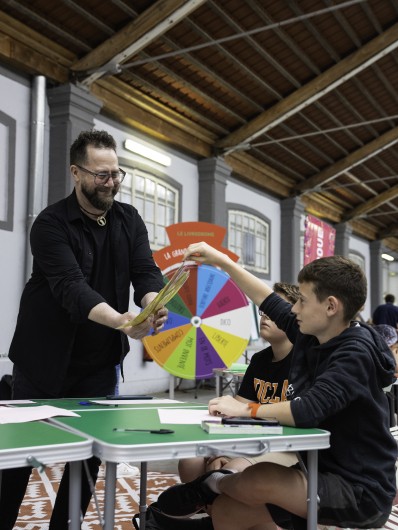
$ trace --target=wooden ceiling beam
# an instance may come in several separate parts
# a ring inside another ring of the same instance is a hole
[[[325,197],[321,195],[315,193],[310,195],[306,195],[300,198],[307,212],[320,218],[334,223],[338,223],[341,221],[343,213],[343,209],[336,206],[337,205]]]
[[[162,35],[205,2],[207,0],[158,0],[134,20],[90,52],[84,57],[75,62],[71,67],[72,72],[83,75],[78,75],[79,83],[88,86],[101,77],[109,70],[117,74],[118,66],[143,49]]]
[[[378,233],[376,227],[365,220],[361,219],[362,220],[354,220],[350,222],[350,226],[351,226],[354,234],[367,240],[370,241],[378,240],[379,238]]]
[[[113,94],[125,100],[124,107],[129,103],[134,106],[130,110],[130,115],[135,107],[139,107],[153,115],[194,136],[212,146],[217,136],[204,127],[200,125],[147,95],[116,78],[109,79],[105,78],[98,81],[97,84],[92,86],[91,92],[99,97],[100,93],[104,96],[104,104],[109,94]],[[100,91],[99,86],[105,91]]]
[[[0,10],[0,59],[21,71],[35,75],[44,75],[53,82],[64,83],[68,81],[69,77],[69,66],[75,57],[70,51],[65,49],[39,33],[9,16]]]
[[[206,158],[212,156],[211,138],[207,138],[207,141],[195,135],[194,123],[189,131],[183,129],[179,123],[178,125],[172,120],[166,120],[164,116],[157,115],[145,105],[141,105],[138,100],[134,100],[130,95],[114,89],[113,83],[103,80],[92,86],[92,93],[104,103],[103,111],[109,113],[119,121],[145,133],[152,137],[178,147],[186,152],[193,153]]]
[[[18,45],[23,45],[31,51],[32,50],[42,55],[43,60],[51,60],[58,63],[61,66],[69,67],[76,57],[73,53],[26,25],[11,17],[0,10],[0,34],[2,38],[9,37],[10,43]]]
[[[398,238],[396,237],[389,237],[384,240],[383,241],[384,244],[390,251],[398,253]]]
[[[217,147],[226,151],[238,149],[242,145],[247,145],[256,138],[318,100],[326,94],[334,90],[339,86],[398,47],[398,23],[348,56],[294,92],[277,103],[271,108],[262,113],[246,124],[217,142]]]
[[[344,220],[347,221],[357,218],[362,217],[366,214],[384,204],[398,197],[398,185],[391,188],[372,198],[361,204],[352,210],[344,216]]]
[[[396,224],[392,224],[394,225],[391,225],[382,231],[379,232],[379,238],[382,239],[393,237],[398,237],[398,225]]]
[[[239,178],[261,189],[279,197],[286,198],[290,196],[290,188],[292,184],[288,179],[274,169],[259,161],[247,153],[234,153],[225,157],[225,162],[231,167],[232,171],[239,175]]]
[[[56,61],[47,57],[43,57],[43,54],[36,51],[22,43],[14,40],[8,36],[0,35],[0,58],[20,70],[33,75],[43,75],[52,80],[55,80],[60,83],[64,83],[68,81],[69,77],[69,71],[67,67],[63,66]]]
[[[394,145],[398,140],[398,127],[388,131],[382,135],[328,167],[324,170],[300,183],[296,187],[296,191],[301,193],[313,190],[320,191],[320,187],[345,172],[370,158],[375,156],[380,152]]]

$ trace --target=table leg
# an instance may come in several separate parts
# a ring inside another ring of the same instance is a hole
[[[117,464],[113,462],[107,462],[106,465],[105,490],[104,507],[104,530],[114,530],[115,504],[116,486]]]
[[[318,493],[317,495],[318,472],[318,454],[317,450],[312,450],[307,452],[308,482],[308,488],[307,493],[308,497],[307,530],[317,530]]]
[[[234,398],[237,394],[239,389],[239,376],[235,374],[233,374],[233,396]]]
[[[70,469],[69,492],[69,530],[80,530],[81,526],[80,522],[81,506],[80,508],[81,500],[81,461],[69,462]]]
[[[141,462],[140,485],[139,505],[140,525],[140,530],[145,530],[146,526],[146,518],[147,504],[146,500],[147,496],[147,462]]]
[[[169,399],[174,400],[175,392],[175,376],[174,376],[170,374],[169,383]]]
[[[215,375],[216,391],[216,395],[217,397],[221,397],[222,393],[221,388],[221,377],[218,373]]]

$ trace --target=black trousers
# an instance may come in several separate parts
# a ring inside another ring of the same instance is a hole
[[[32,469],[31,467],[2,470],[0,505],[0,530],[12,530],[18,517],[19,509],[24,497]],[[116,367],[108,367],[89,374],[72,373],[68,378],[64,386],[61,397],[70,398],[80,398],[99,397],[114,393],[117,381]],[[66,464],[59,488],[50,522],[49,530],[68,530],[69,508],[69,465]],[[18,368],[14,365],[12,384],[12,399],[45,399],[53,397],[38,389],[29,380]],[[85,514],[91,498],[91,492],[84,468],[82,468],[82,483],[81,512]],[[101,462],[97,457],[92,457],[87,462],[90,474],[95,485],[99,468]]]

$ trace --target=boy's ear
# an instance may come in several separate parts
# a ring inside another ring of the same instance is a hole
[[[327,311],[329,316],[336,314],[341,305],[341,303],[337,298],[333,296],[329,296],[327,299]]]

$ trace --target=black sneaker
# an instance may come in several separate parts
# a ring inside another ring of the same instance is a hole
[[[196,519],[184,518],[177,518],[170,517],[162,513],[158,508],[157,503],[154,503],[147,507],[146,515],[145,528],[147,530],[214,530],[211,518],[209,516],[194,518]],[[133,518],[132,522],[136,530],[140,530],[140,517],[137,513]]]
[[[212,504],[218,494],[212,491],[204,482],[207,477],[214,473],[230,474],[231,471],[223,469],[210,471],[190,482],[173,486],[164,491],[159,497],[157,503],[158,508],[165,514],[176,517],[186,516],[191,515],[196,513],[206,506]]]

